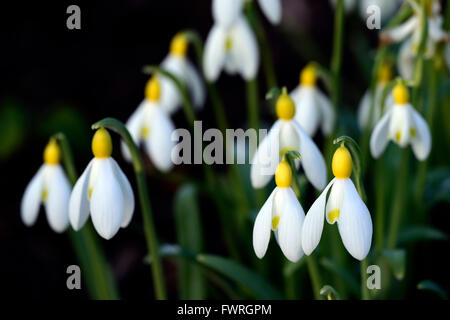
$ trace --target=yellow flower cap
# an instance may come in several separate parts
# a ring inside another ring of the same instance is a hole
[[[339,179],[345,179],[350,177],[352,172],[352,158],[350,153],[347,148],[342,144],[335,152],[332,159],[332,171],[334,176]]]
[[[276,111],[278,118],[282,119],[283,120],[290,120],[294,117],[295,113],[295,105],[293,101],[289,95],[288,96],[287,91],[284,87],[282,93],[279,97],[276,104]]]
[[[92,140],[92,151],[95,157],[101,159],[110,157],[112,153],[112,143],[111,138],[109,133],[105,128],[101,127],[95,133]]]
[[[378,75],[378,83],[385,84],[389,83],[391,81],[392,77],[392,69],[391,65],[387,63],[383,63],[380,67]]]
[[[175,35],[172,39],[170,46],[170,54],[177,55],[175,56],[185,57],[187,53],[188,45],[188,40],[185,34],[180,32]]]
[[[49,142],[45,148],[43,156],[44,160],[45,163],[49,165],[55,165],[60,163],[60,149],[55,139],[51,138]]]
[[[160,83],[157,77],[156,76],[152,76],[147,83],[145,89],[145,98],[148,100],[155,102],[159,101],[161,93]]]
[[[300,85],[305,86],[314,86],[316,85],[317,77],[316,71],[314,66],[310,64],[309,64],[301,71],[300,76]]]
[[[405,104],[409,102],[409,94],[408,90],[404,84],[402,83],[400,83],[396,85],[393,90],[393,97],[396,104],[401,105]]]
[[[292,172],[290,167],[287,161],[283,160],[278,165],[275,174],[275,181],[277,186],[281,188],[287,188],[291,186],[292,180]]]

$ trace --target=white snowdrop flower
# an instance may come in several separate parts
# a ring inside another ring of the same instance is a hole
[[[283,88],[283,92],[278,99],[276,106],[276,111],[279,118],[274,124],[266,137],[262,140],[253,157],[251,167],[251,180],[253,188],[262,188],[268,183],[275,172],[276,167],[280,160],[287,151],[293,150],[298,152],[301,156],[301,160],[297,161],[297,165],[301,164],[305,172],[306,176],[316,189],[324,189],[326,182],[326,167],[325,162],[321,153],[313,141],[294,118],[295,110],[295,104]]]
[[[305,215],[303,210],[294,192],[291,188],[292,176],[292,172],[287,161],[281,161],[276,169],[275,178],[277,186],[263,205],[256,218],[253,230],[253,246],[256,256],[261,259],[265,255],[271,235],[271,229],[274,233],[277,241],[283,253],[287,259],[293,262],[297,262],[303,255],[301,241],[302,227]]]
[[[106,239],[111,239],[118,231],[120,227],[124,228],[130,223],[134,210],[135,202],[133,192],[130,184],[127,178],[120,168],[115,160],[111,157],[112,147],[111,137],[106,129],[101,128],[96,131],[92,140],[92,151],[95,157],[90,162],[76,183],[70,197],[69,208],[69,216],[72,227],[77,231],[80,230],[87,220],[90,213],[93,224],[99,235]]]
[[[187,58],[188,40],[185,34],[179,33],[172,39],[169,53],[161,64],[161,67],[175,76],[188,88],[192,98],[193,103],[196,108],[201,108],[205,102],[206,96],[204,84],[199,73],[193,65]],[[169,113],[172,113],[178,110],[181,105],[181,95],[178,89],[171,79],[162,75],[160,76],[161,88],[161,95],[160,99],[162,107]]]
[[[257,41],[254,34],[245,18],[241,14],[229,27],[225,27],[219,23],[215,23],[212,28],[207,37],[204,50],[203,65],[204,75],[208,81],[216,81],[223,68],[229,74],[239,74],[247,81],[253,79],[256,75],[259,64],[259,54]]]
[[[356,0],[344,0],[344,11],[347,15],[348,14],[354,10],[356,6]],[[330,4],[334,7],[332,8],[336,8],[338,0],[330,0]]]
[[[315,67],[313,65],[309,64],[301,71],[299,85],[290,94],[297,108],[296,111],[295,118],[309,136],[314,136],[319,126],[320,126],[324,135],[330,135],[333,129],[335,120],[335,113],[330,101],[316,86],[317,78]]]
[[[401,4],[403,0],[360,0],[359,3],[359,8],[361,19],[366,20],[369,16],[367,9],[371,6],[377,6],[380,10],[380,19],[381,24],[386,23],[394,14]],[[368,11],[372,14],[372,11]]]
[[[383,31],[380,36],[382,41],[387,42],[400,42],[405,40],[399,51],[397,63],[400,75],[405,79],[412,80],[414,73],[414,64],[421,37],[421,23],[420,14],[417,8],[414,8],[414,13],[410,18],[400,25],[394,28]],[[431,58],[435,52],[436,43],[448,40],[448,34],[442,29],[443,19],[440,13],[441,9],[438,1],[431,0],[426,2],[426,9],[428,17],[428,34],[424,58]]]
[[[348,252],[355,258],[362,261],[367,255],[371,247],[372,233],[372,222],[370,214],[366,206],[360,197],[350,177],[352,170],[352,159],[350,153],[343,144],[336,151],[332,160],[332,170],[335,177],[323,191],[313,204],[307,213],[304,222],[302,232],[302,247],[306,255],[310,255],[318,245],[322,234],[325,216],[328,224],[333,224],[337,222],[339,232],[344,245]],[[327,200],[327,195],[330,188],[329,196]]]
[[[52,138],[44,150],[44,163],[32,179],[26,188],[21,203],[21,217],[24,224],[30,226],[36,222],[41,204],[43,204],[46,212],[47,220],[50,226],[55,232],[60,233],[67,229],[69,221],[69,216],[68,209],[71,186],[60,164],[60,150],[56,141]]]
[[[142,141],[144,144],[144,148],[155,167],[161,171],[166,172],[170,170],[173,166],[171,158],[171,152],[176,142],[171,140],[171,136],[175,128],[173,123],[167,113],[163,108],[160,102],[162,90],[158,76],[153,76],[147,83],[145,90],[145,98],[127,121],[126,126],[135,143],[139,146]],[[131,161],[131,156],[126,144],[122,141],[122,152],[126,160]]]
[[[221,25],[226,28],[230,27],[236,19],[242,12],[244,6],[245,0],[213,0],[212,9],[213,17],[215,22]],[[280,0],[257,0],[258,3],[262,11],[267,18],[271,23],[275,25],[280,23],[282,15],[282,8]]]
[[[410,143],[417,159],[423,160],[428,157],[431,147],[431,136],[430,131],[426,122],[423,118],[414,108],[409,102],[409,95],[408,90],[405,85],[400,83],[395,86],[393,91],[393,95],[395,103],[391,109],[379,120],[372,133],[370,140],[370,147],[373,158],[377,158],[382,154],[390,140],[402,147],[406,147]]]
[[[359,105],[357,114],[358,122],[360,129],[373,128],[376,123],[377,123],[381,116],[381,104],[382,94],[385,87],[391,80],[391,66],[387,64],[382,64],[380,68],[378,76],[378,80],[375,89],[375,101],[373,106],[374,108],[371,115],[371,95],[370,90],[367,90],[363,96]],[[384,109],[384,113],[391,108],[394,103],[393,97],[391,93],[386,99]],[[371,118],[371,123],[369,127],[369,118]]]

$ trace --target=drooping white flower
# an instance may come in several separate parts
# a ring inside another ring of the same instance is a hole
[[[185,34],[179,33],[172,39],[169,53],[161,64],[161,67],[175,76],[189,89],[195,108],[201,108],[205,102],[206,94],[204,84],[199,73],[192,63],[187,59],[188,40]],[[161,95],[160,99],[161,105],[168,113],[172,113],[178,110],[181,104],[181,97],[179,91],[171,79],[162,75],[160,76],[161,88]]]
[[[399,26],[383,31],[380,36],[383,41],[388,42],[400,42],[405,40],[400,49],[397,62],[400,74],[402,78],[410,80],[413,78],[415,57],[420,44],[421,34],[421,20],[418,8],[414,7],[414,14],[407,20]],[[432,0],[426,2],[426,9],[428,17],[428,31],[426,47],[424,57],[427,58],[434,56],[436,44],[442,41],[447,41],[449,36],[442,28],[443,19],[440,13],[441,9],[439,1]]]
[[[72,227],[77,231],[82,228],[88,218],[90,213],[93,224],[99,235],[106,239],[111,239],[118,231],[120,227],[124,228],[130,223],[134,210],[135,202],[133,192],[130,184],[127,178],[120,168],[115,160],[111,157],[112,147],[111,137],[106,129],[101,128],[96,131],[92,141],[92,150],[95,157],[90,162],[76,183],[70,197],[69,208],[69,216]]]
[[[305,217],[303,209],[298,201],[294,192],[291,188],[292,177],[292,173],[288,163],[285,161],[281,161],[276,169],[275,178],[277,186],[262,207],[257,216],[254,224],[253,233],[253,247],[257,257],[261,259],[265,254],[269,243],[272,230],[281,249],[286,258],[293,262],[297,262],[303,255],[301,242],[302,226]]]
[[[393,95],[395,103],[391,109],[379,120],[372,133],[370,140],[370,147],[373,158],[377,158],[382,154],[390,140],[402,147],[406,147],[410,143],[416,157],[420,160],[426,159],[429,154],[431,147],[431,136],[430,131],[426,122],[423,118],[414,108],[409,102],[409,94],[407,89],[404,85],[400,83],[393,89]]]
[[[304,68],[300,74],[299,86],[293,90],[290,94],[296,106],[296,111],[295,118],[309,136],[314,136],[319,126],[321,127],[323,134],[328,135],[332,132],[335,120],[335,113],[330,101],[316,86],[317,76],[315,68],[313,65],[309,65]]]
[[[376,123],[377,123],[381,116],[381,104],[382,94],[385,87],[391,80],[391,68],[388,64],[383,64],[380,68],[378,77],[378,81],[375,88],[375,100],[373,105],[374,109],[371,115],[371,107],[372,106],[370,89],[366,91],[362,98],[358,108],[358,124],[360,129],[373,128]],[[392,94],[387,96],[384,107],[383,114],[393,106],[394,102]],[[369,127],[369,120],[371,117],[371,123]]]
[[[371,247],[372,231],[372,222],[370,214],[366,206],[360,197],[350,177],[352,170],[352,160],[349,152],[344,146],[340,146],[336,151],[333,157],[332,164],[333,173],[335,177],[323,191],[313,204],[307,213],[303,224],[302,235],[302,247],[306,255],[310,255],[319,244],[322,233],[325,217],[329,224],[333,224],[337,222],[339,232],[345,248],[355,258],[362,261],[367,255]],[[327,200],[327,195],[330,188],[329,196]]]
[[[230,27],[234,23],[236,19],[242,12],[244,5],[245,0],[213,0],[212,6],[212,10],[214,21],[219,24],[226,28]],[[258,0],[259,5],[264,14],[271,23],[275,25],[280,23],[282,15],[282,8],[280,0]]]
[[[161,91],[160,82],[158,77],[154,75],[147,83],[145,91],[145,98],[138,107],[136,111],[132,114],[126,124],[126,126],[135,143],[139,146],[142,141],[144,144],[144,148],[155,167],[164,172],[170,170],[173,165],[171,158],[171,152],[176,143],[171,138],[172,133],[175,129],[174,124],[160,103]],[[122,142],[122,152],[126,160],[131,161],[131,157],[128,148],[124,142]]]
[[[256,75],[259,64],[259,56],[258,45],[254,34],[245,18],[241,14],[231,25],[226,27],[219,23],[215,23],[208,35],[205,45],[203,61],[203,68],[205,77],[209,81],[216,81],[223,68],[229,74],[240,74],[246,80],[252,80]]]
[[[69,221],[69,216],[68,209],[71,186],[60,164],[60,151],[56,141],[52,138],[44,150],[44,163],[32,179],[26,188],[21,203],[21,218],[25,225],[30,226],[36,222],[41,204],[43,204],[46,212],[47,220],[50,226],[55,232],[60,233],[67,229]]]
[[[326,183],[326,166],[322,155],[316,145],[303,129],[301,125],[294,119],[295,109],[295,104],[284,89],[282,94],[277,101],[276,109],[279,119],[274,124],[267,135],[261,142],[252,160],[251,169],[251,181],[254,188],[261,188],[267,184],[275,172],[276,167],[285,152],[292,150],[298,151],[301,156],[300,162],[308,179],[316,189],[322,189]]]

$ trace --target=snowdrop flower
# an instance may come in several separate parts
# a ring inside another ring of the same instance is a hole
[[[52,138],[44,150],[44,163],[32,179],[26,188],[21,203],[21,218],[25,225],[30,226],[36,222],[41,204],[43,204],[45,209],[48,222],[51,228],[56,232],[60,233],[67,229],[69,221],[68,207],[71,188],[70,184],[60,164],[60,150],[56,141]]]
[[[204,75],[208,81],[216,81],[223,68],[229,74],[239,74],[247,81],[253,79],[256,75],[259,64],[259,54],[257,41],[254,34],[245,18],[241,14],[229,25],[216,22],[213,26],[207,37],[205,44],[203,63]]]
[[[163,108],[160,102],[161,94],[161,86],[158,76],[153,76],[147,83],[145,90],[145,98],[138,107],[136,111],[132,114],[126,124],[126,126],[135,143],[138,145],[143,142],[147,153],[154,165],[161,171],[165,172],[171,169],[173,165],[171,158],[171,152],[176,143],[171,138],[172,133],[175,129],[174,124]],[[126,160],[131,161],[131,157],[128,148],[124,142],[122,142],[122,152]]]
[[[91,160],[81,176],[76,183],[70,197],[69,208],[69,216],[72,227],[77,231],[84,225],[88,218],[90,212],[92,220],[94,226],[99,235],[106,239],[111,239],[118,231],[120,227],[124,228],[130,223],[134,210],[135,203],[132,188],[127,178],[111,155],[112,151],[112,144],[110,135],[106,129],[101,128],[96,131],[92,140],[92,151],[95,158]]]
[[[322,155],[316,145],[294,118],[295,110],[295,106],[293,101],[284,88],[283,92],[278,99],[276,106],[277,115],[279,119],[274,123],[267,136],[261,142],[252,160],[251,169],[251,181],[254,188],[262,188],[268,183],[275,172],[276,166],[287,151],[292,150],[299,152],[301,156],[301,160],[297,162],[298,166],[301,163],[308,179],[316,189],[322,189],[326,183],[326,166]]]
[[[426,159],[429,154],[431,147],[431,135],[427,123],[423,118],[414,108],[409,102],[409,94],[407,89],[404,84],[400,83],[395,86],[393,91],[393,95],[395,103],[391,109],[382,117],[373,130],[370,141],[370,147],[373,158],[377,158],[382,154],[390,139],[401,147],[405,147],[410,143],[416,157],[420,160]]]
[[[335,113],[329,100],[316,86],[317,76],[315,67],[310,64],[301,71],[299,86],[293,90],[290,94],[297,108],[295,118],[309,136],[314,136],[320,124],[322,132],[326,135],[330,135],[334,127],[335,117]]]
[[[271,229],[274,233],[277,241],[283,253],[287,259],[293,262],[297,262],[303,255],[301,243],[302,225],[305,217],[304,212],[291,187],[292,177],[292,171],[287,161],[281,161],[278,166],[275,175],[276,187],[264,204],[258,214],[255,221],[253,231],[253,246],[256,256],[261,259],[265,255],[271,235]]]
[[[406,39],[406,41],[401,46],[397,62],[400,74],[404,78],[409,80],[413,79],[415,58],[419,47],[421,35],[421,22],[420,15],[417,8],[413,8],[415,13],[410,18],[400,25],[394,28],[384,31],[380,35],[380,37],[383,42],[400,42]],[[425,58],[430,58],[434,56],[436,43],[443,41],[448,41],[448,34],[442,29],[443,19],[440,13],[441,9],[439,1],[431,0],[426,0],[426,9],[428,17],[428,31],[427,42],[425,52]]]
[[[352,170],[352,159],[350,153],[343,144],[336,151],[332,160],[332,170],[335,177],[323,191],[310,208],[305,218],[302,231],[302,247],[306,255],[310,255],[318,245],[322,234],[325,216],[328,224],[333,224],[337,222],[339,232],[344,245],[348,252],[355,258],[362,261],[367,255],[370,249],[372,236],[372,223],[370,214],[366,206],[360,197],[350,177]],[[327,196],[329,188],[331,188],[328,199]]]
[[[245,0],[213,0],[212,6],[212,10],[214,21],[221,24],[225,27],[229,27],[242,12]],[[271,23],[275,25],[280,23],[282,14],[281,0],[258,0],[259,5],[264,14]]]
[[[366,91],[359,105],[358,112],[358,124],[361,129],[371,128],[377,123],[381,116],[381,104],[382,94],[385,87],[391,80],[392,76],[392,72],[390,64],[382,64],[379,71],[377,84],[375,90],[375,96],[374,109],[371,115],[371,107],[372,106],[370,89]],[[394,103],[393,97],[391,93],[386,99],[384,110],[389,110]],[[370,116],[372,119],[371,123],[369,127],[369,120]]]
[[[205,90],[201,77],[196,69],[187,58],[188,40],[185,34],[179,32],[172,40],[170,46],[170,52],[161,64],[161,67],[175,76],[189,89],[195,107],[199,108],[203,106],[206,97]],[[179,91],[171,79],[162,75],[160,78],[161,86],[161,96],[160,100],[163,107],[168,113],[173,113],[181,106],[181,99]]]

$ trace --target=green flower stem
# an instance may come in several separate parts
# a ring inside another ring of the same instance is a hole
[[[338,111],[340,100],[341,81],[340,77],[341,75],[342,59],[343,44],[344,28],[344,0],[338,0],[335,11],[334,24],[334,30],[333,47],[331,63],[331,70],[333,81],[332,102],[336,112]]]
[[[323,284],[319,271],[317,262],[314,256],[312,255],[305,257],[307,260],[306,259],[309,274],[310,274],[311,279],[311,283],[315,299],[318,300],[322,300],[322,297],[320,293],[320,289],[321,289]]]
[[[88,222],[78,233],[69,228],[68,232],[77,256],[86,275],[87,285],[90,296],[95,299],[107,300],[108,299],[118,299],[117,287],[110,268],[106,261],[99,243],[92,227]],[[58,141],[61,151],[63,163],[72,186],[77,182],[78,176],[75,168],[71,149],[66,137],[63,133],[58,133],[53,137]]]
[[[257,78],[252,79],[246,82],[246,93],[247,97],[248,115],[249,126],[254,129],[257,130],[259,129],[259,116],[258,93],[258,87]]]
[[[113,118],[106,118],[92,125],[92,129],[97,129],[101,127],[104,127],[118,133],[127,146],[130,152],[135,173],[144,226],[144,230],[148,249],[152,257],[152,273],[154,285],[155,295],[158,300],[163,300],[167,298],[162,265],[159,254],[159,245],[153,219],[150,201],[148,195],[149,194],[147,186],[144,167],[140,153],[130,134],[123,123]]]
[[[364,300],[370,300],[370,293],[367,287],[367,269],[369,264],[368,259],[367,257],[361,261],[360,265],[361,271],[360,269],[361,275],[361,299]]]
[[[385,206],[385,196],[384,173],[384,166],[382,158],[381,158],[376,161],[375,168],[376,175],[375,176],[375,187],[374,189],[376,193],[376,204],[375,227],[375,244],[377,252],[381,252],[384,244],[384,240],[385,232],[384,234]]]

